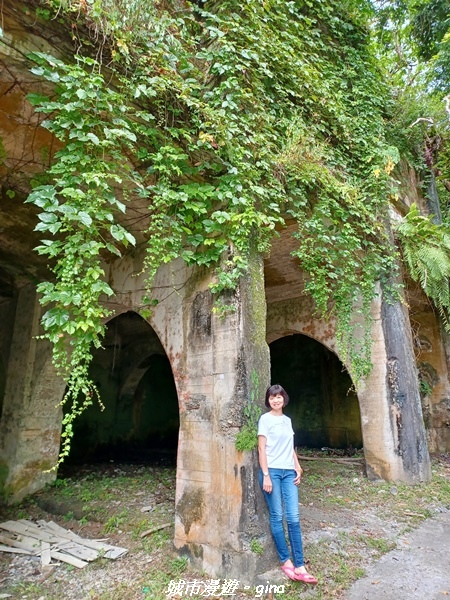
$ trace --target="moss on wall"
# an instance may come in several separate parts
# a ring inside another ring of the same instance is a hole
[[[7,464],[5,462],[1,461],[0,462],[0,503],[6,501],[6,495],[5,486],[8,476],[9,472],[9,468]]]
[[[177,514],[183,524],[187,536],[189,534],[192,524],[201,520],[203,516],[205,505],[204,490],[200,488],[186,488],[184,491],[182,496],[177,504]]]
[[[50,469],[54,466],[54,462],[46,459],[29,462],[23,465],[17,473],[11,477],[7,465],[4,463],[0,462],[0,501],[8,502],[12,501],[14,502],[20,500],[28,493],[30,493],[30,486],[32,491],[37,490],[36,481],[40,478],[44,478],[47,482],[56,478],[56,473]]]
[[[352,389],[352,381],[337,357],[320,343],[303,335],[297,334],[279,339],[270,345],[271,357],[271,382],[283,385],[290,396],[290,402],[285,411],[292,419],[296,436],[295,442],[298,446],[345,448],[349,446],[362,447],[362,439],[359,404],[356,393]]]

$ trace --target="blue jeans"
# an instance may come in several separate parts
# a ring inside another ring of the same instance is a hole
[[[300,525],[298,490],[294,482],[296,475],[295,470],[285,469],[269,468],[270,476],[273,488],[270,494],[262,490],[269,509],[270,526],[275,546],[281,562],[285,563],[290,557],[283,526],[283,505],[284,507],[286,520],[294,567],[299,567],[304,565],[303,549]],[[259,475],[259,479],[261,490],[263,487],[263,475],[260,468]]]

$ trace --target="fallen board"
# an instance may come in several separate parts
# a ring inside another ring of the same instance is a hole
[[[83,568],[92,561],[100,557],[114,559],[124,556],[128,551],[127,549],[111,545],[106,542],[82,538],[71,531],[63,528],[52,521],[48,522],[41,520],[36,523],[25,520],[0,522],[0,551],[25,554],[41,557],[41,567],[48,566],[51,559],[65,562],[79,568]]]

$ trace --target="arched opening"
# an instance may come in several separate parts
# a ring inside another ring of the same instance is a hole
[[[99,390],[104,409],[96,402],[77,417],[74,423],[74,436],[70,454],[66,462],[93,462],[111,460],[126,462],[149,462],[165,465],[175,465],[178,439],[179,419],[178,398],[169,360],[155,332],[146,321],[135,312],[130,311],[116,317],[108,323],[102,348],[95,351],[91,368],[91,375]]]
[[[271,366],[271,383],[278,383],[284,387],[290,396],[290,402],[284,411],[292,420],[295,433],[295,445],[313,448],[327,447],[332,448],[362,448],[362,437],[359,402],[350,377],[337,356],[316,340],[300,334],[295,334],[278,339],[270,344]]]

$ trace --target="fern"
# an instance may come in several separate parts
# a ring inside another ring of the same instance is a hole
[[[419,283],[425,293],[433,302],[441,315],[445,329],[450,333],[450,231],[446,225],[433,223],[432,218],[420,214],[417,207],[414,203],[407,214],[397,227],[397,234],[402,246],[403,256],[411,276],[413,280]]]

